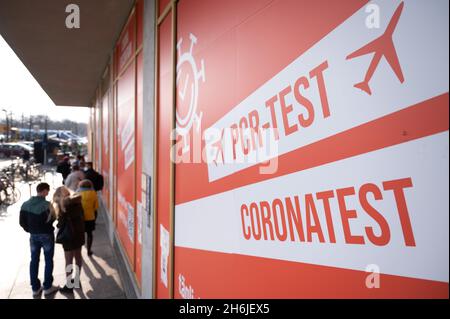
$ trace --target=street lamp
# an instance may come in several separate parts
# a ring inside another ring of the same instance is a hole
[[[14,139],[13,131],[14,125],[13,112],[10,111],[9,114],[9,134],[10,132],[9,139],[10,141]]]
[[[43,140],[44,154],[44,165],[47,165],[47,158],[48,140],[47,129],[48,121],[48,117],[46,114],[45,119],[45,131]]]
[[[32,130],[33,118],[31,114],[30,113],[29,122],[29,131],[28,138],[30,142],[32,140],[32,136],[31,131]],[[34,142],[34,139],[33,140]]]
[[[6,109],[2,109],[3,112],[5,112],[6,122],[6,141],[9,142],[9,120],[8,113]]]

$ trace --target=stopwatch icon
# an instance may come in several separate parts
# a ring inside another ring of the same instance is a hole
[[[200,80],[205,83],[205,73],[204,60],[200,60],[200,67],[199,69],[193,56],[193,49],[198,39],[191,33],[190,36],[191,45],[189,51],[182,53],[181,51],[182,39],[181,37],[177,44],[178,59],[176,73],[177,71],[176,80],[177,97],[176,120],[177,125],[176,128],[177,133],[182,136],[184,143],[182,151],[184,153],[189,151],[188,135],[195,122],[197,133],[200,129],[201,125],[202,113],[197,113],[198,105],[198,100],[199,86]]]

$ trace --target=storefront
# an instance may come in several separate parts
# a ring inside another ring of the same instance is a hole
[[[159,298],[365,298],[448,297],[449,142],[448,55],[448,3],[437,1],[324,1],[290,0],[213,1],[209,0],[149,1],[137,1],[121,34],[95,100],[91,126],[95,138],[94,157],[105,177],[106,188],[103,192],[103,206],[108,213],[140,296]]]
[[[102,193],[103,207],[109,214],[119,241],[119,247],[125,252],[126,260],[132,272],[134,281],[140,286],[141,282],[142,204],[141,178],[142,174],[142,148],[143,76],[143,1],[138,1],[134,7],[116,45],[110,61],[96,94],[95,109],[91,118],[91,127],[95,137],[95,163],[104,176],[105,187]]]

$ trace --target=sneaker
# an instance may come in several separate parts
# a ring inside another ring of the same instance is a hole
[[[47,296],[57,292],[59,289],[60,288],[56,286],[52,286],[49,288],[44,290],[44,295]]]
[[[37,290],[35,292],[33,289],[33,297],[36,297],[40,295],[43,289],[42,286]]]
[[[63,287],[59,288],[59,291],[62,293],[73,293],[73,288],[66,287],[68,286],[66,285]]]

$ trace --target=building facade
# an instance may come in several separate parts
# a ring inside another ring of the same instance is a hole
[[[101,206],[108,218],[110,233],[127,270],[130,295],[145,298],[367,298],[448,297],[449,152],[448,47],[448,3],[444,1],[360,1],[254,0],[241,1],[181,0],[136,0],[111,54],[109,62],[98,84],[91,110],[91,156],[105,180]]]

